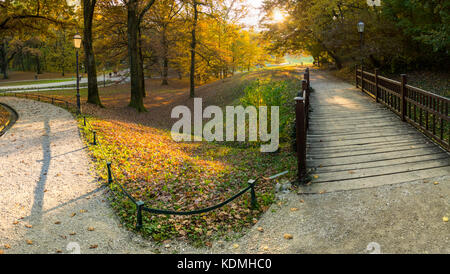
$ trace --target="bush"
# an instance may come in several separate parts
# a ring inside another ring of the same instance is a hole
[[[250,83],[244,90],[245,95],[239,101],[245,106],[253,106],[257,107],[262,106],[279,106],[279,110],[280,142],[284,142],[288,141],[292,138],[291,133],[293,124],[295,120],[295,105],[294,98],[298,90],[302,89],[300,80],[292,80],[273,81],[270,79],[259,79]],[[268,116],[269,120],[268,125],[270,125],[271,112],[269,107]]]

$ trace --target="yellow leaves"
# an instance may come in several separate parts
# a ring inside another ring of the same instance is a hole
[[[15,225],[16,225],[20,222],[17,220],[16,220],[12,223]]]
[[[57,221],[53,224],[57,224],[57,225],[62,223],[59,221]]]
[[[71,216],[72,217],[76,216],[76,213],[72,213]]]
[[[84,209],[83,209],[78,212],[82,213],[86,213],[88,211]]]
[[[314,175],[313,177],[314,179],[318,179],[320,177],[318,175]]]
[[[445,216],[441,219],[443,219],[443,222],[448,222],[449,221],[449,217]]]
[[[76,235],[76,232],[73,232],[69,233],[70,236],[72,236]]]
[[[233,248],[235,249],[239,248],[239,244],[233,244]]]
[[[440,183],[436,181],[432,184],[437,185]]]
[[[4,248],[6,249],[10,249],[12,247],[8,244],[4,244]]]
[[[264,229],[262,227],[258,227],[257,230],[260,232],[264,232]]]
[[[323,194],[326,193],[326,190],[321,190],[320,189],[319,194]]]
[[[28,224],[25,224],[25,227],[28,228],[32,228],[32,225]]]
[[[0,249],[0,255],[4,254],[4,251]]]
[[[261,248],[265,251],[268,251],[269,249],[270,248],[266,245]]]
[[[288,233],[286,233],[283,235],[284,239],[288,239],[287,240],[293,239],[293,235]]]
[[[298,208],[291,208],[290,211],[295,212],[293,211],[298,211]]]
[[[26,243],[29,245],[33,245],[33,241],[31,240],[26,240]]]
[[[92,244],[94,245],[90,245],[89,249],[90,247],[90,249],[94,249],[98,248],[98,245],[96,244]]]
[[[300,201],[300,203],[304,203],[305,202],[302,198]]]
[[[93,227],[88,227],[88,229],[86,230],[90,231],[94,231],[96,229]]]

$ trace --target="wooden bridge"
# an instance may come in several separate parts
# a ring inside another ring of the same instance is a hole
[[[410,99],[415,90],[411,86],[405,100],[405,85],[391,80],[390,84],[398,84],[394,87],[386,88],[378,83],[380,78],[376,77],[377,81],[363,80],[364,92],[323,72],[315,71],[310,74],[310,81],[314,91],[309,94],[309,124],[306,140],[306,170],[310,177],[300,191],[304,193],[320,193],[372,187],[420,180],[433,183],[433,178],[450,175],[450,159],[448,150],[448,99],[432,95],[438,99],[430,99],[426,105],[422,95],[417,105]],[[357,82],[361,83],[361,70],[358,71]],[[435,136],[435,142],[423,134]],[[402,118],[411,120],[410,123],[403,122]],[[422,132],[413,127],[423,127]],[[415,126],[413,120],[418,121]]]

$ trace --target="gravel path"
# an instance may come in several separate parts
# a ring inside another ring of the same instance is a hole
[[[14,108],[19,114],[18,121],[0,140],[0,253],[69,253],[76,250],[67,250],[67,247],[80,245],[80,253],[102,253],[147,252],[144,250],[138,251],[139,245],[134,244],[136,236],[120,227],[118,221],[108,203],[104,191],[90,172],[90,161],[80,137],[76,122],[70,113],[60,108],[44,103],[16,98],[2,97],[0,101]],[[93,231],[89,231],[92,226]]]

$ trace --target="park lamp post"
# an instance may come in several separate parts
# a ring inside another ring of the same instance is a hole
[[[360,46],[361,62],[361,67],[363,64],[363,40],[364,26],[365,28],[364,22],[360,21],[357,25],[357,29],[360,35]]]
[[[76,68],[77,86],[77,96],[76,94],[77,100],[77,110],[78,114],[81,114],[81,104],[80,100],[79,83],[79,54],[78,50],[80,49],[82,40],[82,38],[78,33],[73,37],[74,45],[74,46],[76,50]]]

